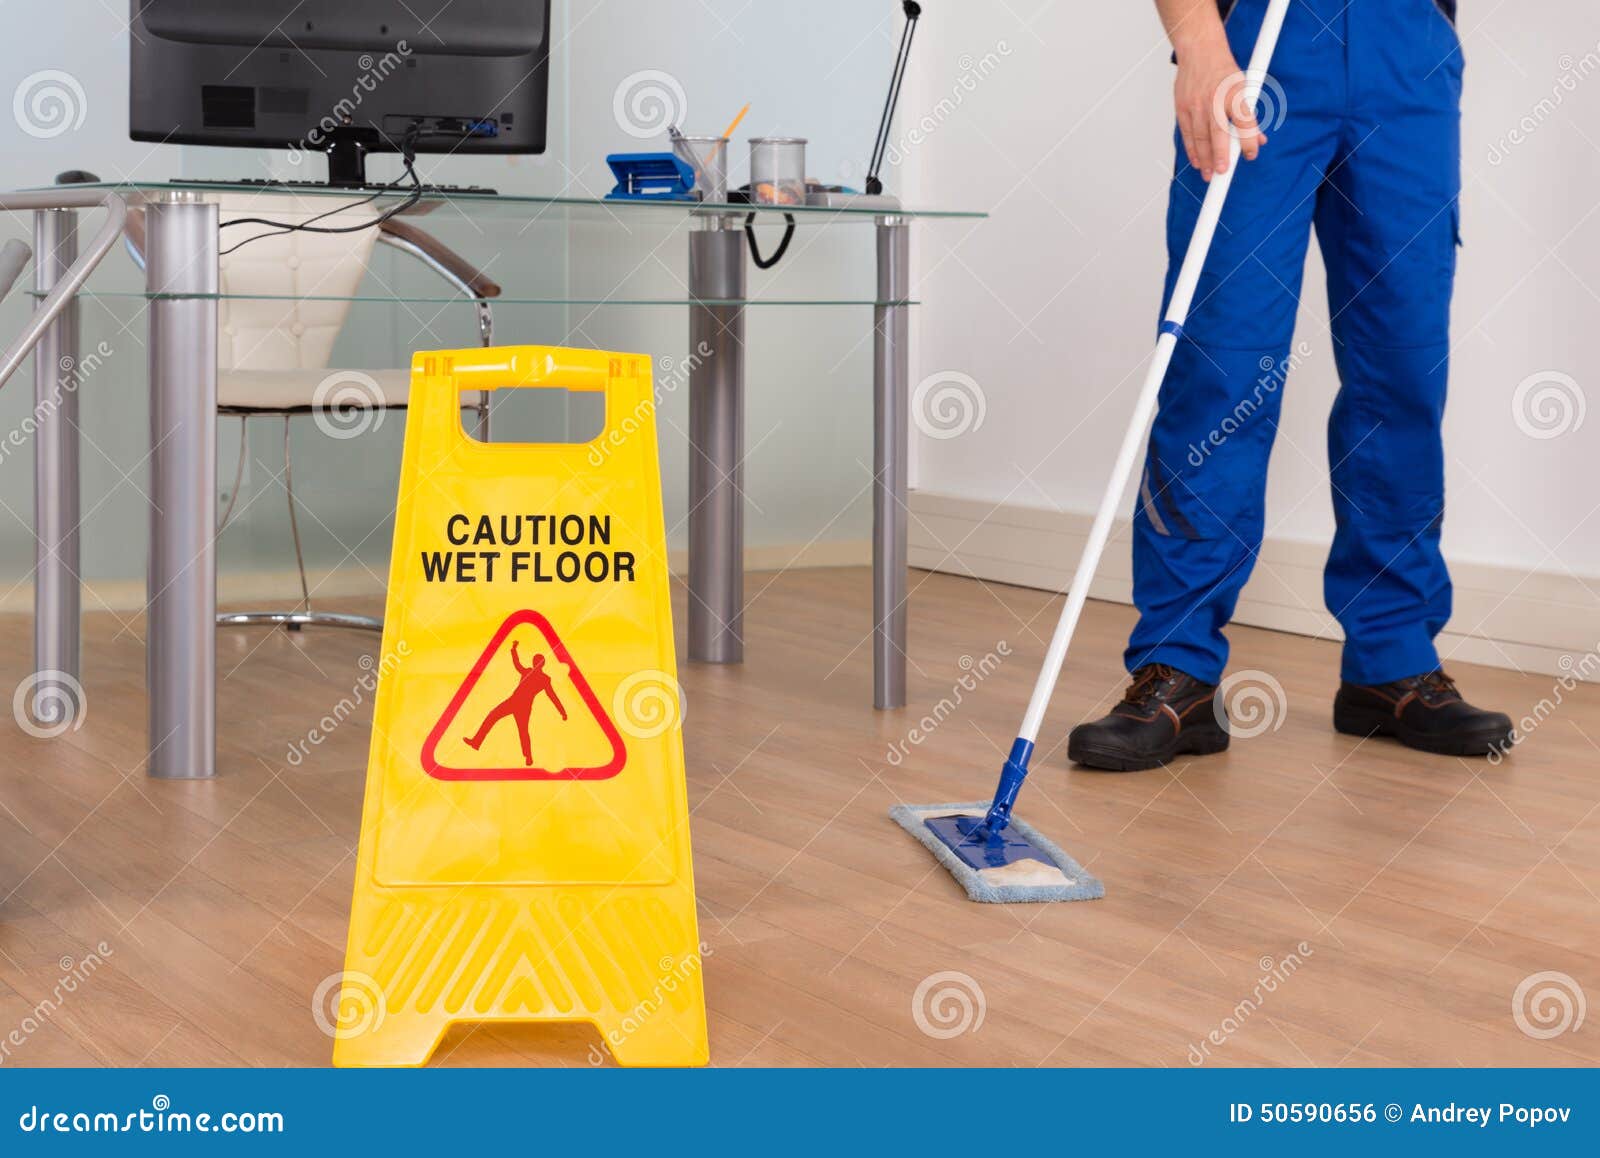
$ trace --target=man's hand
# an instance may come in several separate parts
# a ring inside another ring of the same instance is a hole
[[[1213,0],[1202,0],[1203,7],[1190,0],[1157,0],[1179,61],[1174,93],[1177,122],[1190,164],[1209,182],[1215,174],[1226,172],[1230,155],[1230,133],[1239,136],[1245,160],[1254,160],[1267,140],[1256,121],[1254,109],[1244,104],[1245,76],[1234,57]]]

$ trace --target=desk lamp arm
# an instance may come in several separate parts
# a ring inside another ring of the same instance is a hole
[[[906,19],[887,98],[865,181],[865,193],[873,196],[882,195],[883,189],[880,173],[884,161],[894,118],[917,24],[921,15],[921,6],[913,0],[903,0],[902,6]]]

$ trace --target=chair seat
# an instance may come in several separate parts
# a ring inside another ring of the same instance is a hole
[[[338,408],[404,408],[408,405],[410,377],[409,369],[342,370],[320,369],[262,370],[218,369],[218,411],[237,413],[283,413]]]

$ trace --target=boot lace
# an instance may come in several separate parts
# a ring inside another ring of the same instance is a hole
[[[1177,674],[1175,669],[1165,664],[1157,664],[1145,665],[1135,673],[1134,681],[1126,691],[1123,699],[1125,703],[1141,708],[1145,707],[1157,692],[1162,684],[1171,679]]]
[[[1455,680],[1440,668],[1417,678],[1417,688],[1419,695],[1429,699],[1453,697],[1459,697],[1459,693]]]

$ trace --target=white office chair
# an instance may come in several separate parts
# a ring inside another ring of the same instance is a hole
[[[408,406],[409,369],[360,370],[329,367],[333,347],[377,243],[399,249],[427,265],[475,306],[480,339],[485,347],[493,344],[493,321],[489,302],[500,294],[499,286],[425,231],[398,218],[374,228],[345,233],[288,232],[275,234],[263,225],[241,224],[222,231],[222,249],[259,234],[268,234],[220,258],[220,299],[218,311],[218,414],[240,417],[239,468],[218,531],[219,536],[233,514],[245,463],[247,423],[253,417],[278,416],[284,420],[284,478],[302,598],[296,610],[221,613],[216,620],[222,626],[330,626],[382,631],[382,619],[317,611],[312,606],[293,494],[289,419],[295,415],[325,413],[336,418],[352,401],[340,387],[359,383],[356,406],[400,410]],[[330,198],[243,194],[219,197],[220,221],[252,216],[293,223],[324,214],[334,205]],[[141,209],[129,210],[125,237],[130,256],[143,269],[145,219]],[[365,205],[317,221],[318,226],[340,226],[372,220],[374,209]],[[489,392],[462,406],[474,412],[476,437],[488,441]]]

